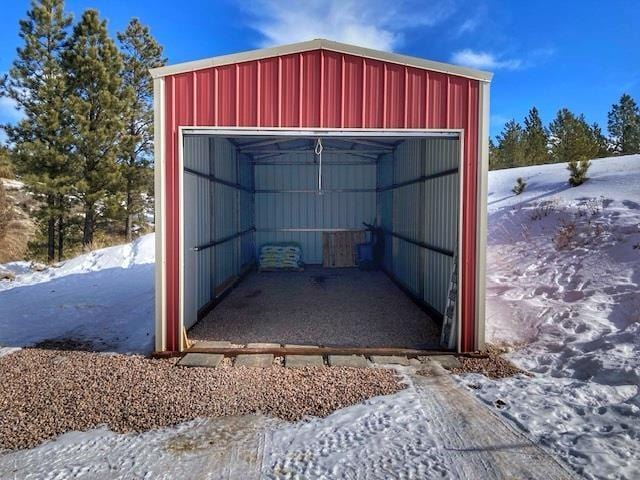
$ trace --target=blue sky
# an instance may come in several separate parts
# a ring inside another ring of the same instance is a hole
[[[635,0],[573,0],[537,1],[459,0],[409,1],[353,0],[301,1],[277,0],[241,1],[186,0],[182,2],[155,0],[68,0],[67,9],[77,19],[85,8],[96,8],[108,21],[111,32],[122,30],[132,15],[140,18],[164,46],[170,63],[321,37],[442,61],[458,63],[495,72],[491,96],[492,136],[500,131],[505,121],[511,118],[521,119],[532,105],[537,106],[545,122],[551,120],[559,108],[567,107],[606,128],[606,116],[611,104],[626,91],[640,102],[640,2]],[[19,45],[18,23],[30,5],[27,0],[4,1],[0,21],[0,73],[8,70]],[[0,123],[20,118],[7,99],[0,99]]]

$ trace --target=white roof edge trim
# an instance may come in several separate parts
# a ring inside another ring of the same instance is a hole
[[[433,71],[477,80],[488,83],[492,81],[493,73],[469,68],[400,54],[381,51],[333,41],[324,39],[315,39],[313,40],[273,47],[230,54],[155,68],[150,70],[151,76],[156,78],[199,70],[216,66],[220,66],[250,61],[320,49],[353,55]]]

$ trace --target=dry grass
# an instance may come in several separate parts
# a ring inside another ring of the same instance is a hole
[[[358,403],[372,396],[395,393],[403,388],[392,371],[384,369],[362,369],[331,367],[313,367],[292,369],[276,366],[267,369],[224,366],[216,369],[176,367],[173,360],[153,360],[138,356],[112,355],[73,351],[26,349],[0,358],[0,377],[3,382],[0,391],[0,450],[32,447],[67,431],[86,431],[103,424],[117,432],[143,431],[184,422],[199,417],[215,417],[259,412],[292,421],[308,416],[325,416],[338,409]]]
[[[452,369],[451,373],[457,374],[478,373],[494,379],[505,378],[521,374],[530,375],[529,373],[518,368],[502,356],[506,351],[505,349],[495,346],[490,345],[480,353],[486,354],[487,358],[459,357],[461,363],[461,367]]]
[[[4,194],[4,200],[6,207],[2,206],[3,200],[0,198],[0,222],[4,227],[0,233],[0,263],[24,259],[28,249],[28,242],[32,239],[35,232],[35,225],[33,221],[30,217],[30,210],[33,205],[32,199],[20,188],[16,188],[11,181],[0,179],[1,188],[0,197]]]

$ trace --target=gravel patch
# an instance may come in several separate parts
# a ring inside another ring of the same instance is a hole
[[[384,369],[361,369],[337,367],[309,367],[290,369],[279,366],[268,368],[231,367],[229,362],[223,362],[221,367],[213,369],[177,367],[174,359],[149,359],[139,356],[71,351],[25,349],[0,358],[0,377],[2,381],[0,392],[0,450],[30,448],[67,431],[86,431],[104,424],[114,431],[122,433],[142,431],[177,424],[199,417],[213,417],[254,413],[259,412],[293,422],[308,416],[325,416],[338,409],[358,403],[373,396],[391,394],[404,388],[392,371]]]
[[[304,272],[251,273],[218,305],[203,319],[194,325],[188,333],[191,340],[224,340],[239,344],[258,342],[306,345],[376,347],[439,348],[440,327],[381,271],[363,271],[356,268],[343,268],[333,269],[316,266],[307,266]]]
[[[463,357],[465,356],[458,357],[462,367],[450,369],[451,373],[455,374],[478,373],[490,378],[495,379],[504,378],[522,374],[530,376],[528,372],[518,368],[502,356],[507,350],[494,346],[489,346],[480,353],[487,355],[487,358]]]

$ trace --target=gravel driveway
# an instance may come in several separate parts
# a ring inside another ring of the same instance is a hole
[[[292,369],[276,366],[269,368],[222,367],[214,369],[176,367],[173,360],[155,360],[137,356],[37,349],[25,349],[0,358],[0,450],[30,448],[67,431],[85,431],[104,424],[116,432],[137,432],[180,423],[199,417],[216,417],[259,412],[286,420],[295,421],[307,416],[325,416],[338,409],[358,403],[370,397],[394,393],[404,388],[392,371],[381,369],[359,369],[335,367],[311,367]]]

